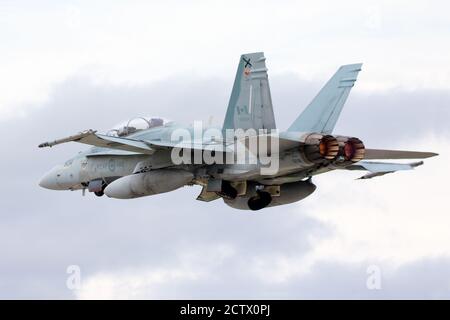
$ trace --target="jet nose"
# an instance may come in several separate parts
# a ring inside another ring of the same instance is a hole
[[[58,186],[57,181],[58,174],[60,174],[62,167],[63,166],[56,166],[51,170],[44,175],[39,182],[39,186],[43,188],[54,190],[59,190],[62,189]]]

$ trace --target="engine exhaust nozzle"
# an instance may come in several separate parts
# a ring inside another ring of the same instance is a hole
[[[336,138],[339,144],[339,156],[340,160],[339,161],[343,163],[348,162],[355,163],[360,161],[364,159],[365,151],[365,147],[363,143],[360,139],[353,137],[347,137],[341,136]]]
[[[304,154],[308,160],[314,163],[321,163],[326,161],[330,161],[336,158],[339,152],[339,144],[336,138],[330,135],[312,134],[305,139]]]

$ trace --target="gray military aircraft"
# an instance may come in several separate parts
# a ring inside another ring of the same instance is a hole
[[[38,185],[44,188],[58,190],[87,190],[98,196],[106,195],[111,198],[128,199],[169,192],[187,185],[199,185],[203,188],[197,199],[203,201],[211,201],[222,198],[226,204],[234,208],[256,210],[296,202],[312,194],[317,187],[312,183],[312,176],[335,170],[364,170],[368,172],[359,179],[368,179],[401,170],[408,170],[423,164],[423,161],[408,163],[393,163],[366,160],[403,159],[420,159],[436,156],[437,153],[374,149],[367,149],[361,140],[355,137],[331,134],[334,128],[345,102],[363,64],[342,65],[286,131],[280,133],[276,128],[264,54],[259,52],[241,55],[228,107],[222,128],[204,128],[197,126],[185,126],[159,118],[144,118],[134,119],[104,134],[100,134],[93,130],[87,130],[65,138],[43,143],[38,147],[49,147],[73,141],[94,146],[78,154],[63,165],[55,167],[42,178]]]

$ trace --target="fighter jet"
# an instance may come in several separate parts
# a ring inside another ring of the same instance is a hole
[[[41,187],[54,190],[79,190],[92,192],[96,195],[119,199],[129,199],[169,192],[187,185],[198,185],[202,188],[197,200],[208,201],[223,199],[224,203],[236,209],[255,210],[287,204],[302,200],[313,193],[316,187],[312,180],[313,176],[335,170],[362,170],[367,172],[359,179],[369,179],[401,170],[410,170],[424,163],[420,161],[405,163],[389,163],[385,159],[422,159],[436,156],[437,153],[375,149],[366,148],[362,140],[352,136],[333,134],[333,130],[349,94],[362,67],[360,63],[341,66],[310,103],[285,131],[279,131],[276,127],[264,54],[259,52],[246,54],[240,57],[234,84],[222,128],[183,125],[157,117],[133,119],[103,134],[90,129],[68,137],[40,144],[39,147],[49,147],[68,142],[75,142],[91,145],[90,149],[81,152],[61,165],[55,167],[38,182]]]

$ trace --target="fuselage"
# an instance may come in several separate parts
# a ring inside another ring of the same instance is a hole
[[[235,159],[234,163],[211,164],[201,163],[186,165],[178,165],[173,162],[171,150],[162,148],[150,155],[114,149],[97,147],[92,147],[79,153],[64,163],[56,166],[44,175],[40,181],[39,185],[44,188],[55,190],[68,190],[89,189],[91,181],[102,181],[104,187],[118,178],[130,175],[139,171],[138,166],[145,166],[147,170],[156,170],[166,168],[179,168],[193,173],[196,179],[194,183],[200,181],[202,177],[206,175],[229,181],[240,181],[244,180],[257,181],[263,184],[283,183],[299,181],[311,175],[310,169],[318,167],[313,163],[305,162],[298,150],[287,150],[276,155],[277,165],[276,171],[271,174],[261,175],[261,162],[256,158],[253,162],[248,159],[255,155],[247,153],[245,160]],[[181,129],[194,135],[195,128],[191,126],[184,126],[174,123],[168,125],[144,130],[126,136],[131,139],[153,141],[172,141],[174,133]],[[220,128],[206,128],[201,131],[201,144],[210,139],[207,132],[212,129],[220,133]],[[228,142],[229,146],[235,142]]]
[[[205,128],[197,122],[188,127],[159,118],[133,118],[120,127],[114,128],[104,135],[94,130],[86,130],[70,136],[39,144],[40,148],[49,147],[68,142],[77,142],[94,146],[50,170],[40,181],[41,187],[57,190],[87,190],[99,196],[105,194],[110,198],[127,199],[148,196],[171,191],[187,185],[201,185],[202,189],[197,199],[206,202],[222,198],[226,204],[234,208],[255,210],[299,201],[311,194],[316,188],[311,180],[312,176],[338,169],[370,171],[360,179],[369,179],[400,170],[409,170],[424,163],[416,162],[407,164],[370,162],[364,160],[403,159],[422,159],[437,155],[437,153],[378,149],[367,149],[362,141],[356,137],[335,135],[333,131],[348,96],[362,67],[361,63],[342,65],[315,97],[295,119],[285,132],[279,133],[276,126],[264,54],[260,52],[241,55],[223,125],[219,128]]]

